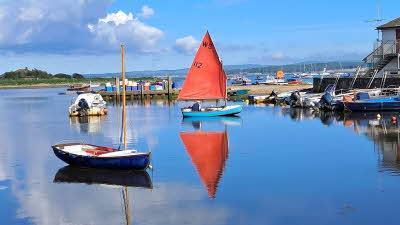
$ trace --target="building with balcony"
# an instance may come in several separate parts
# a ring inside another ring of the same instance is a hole
[[[368,65],[368,69],[365,76],[370,77],[381,77],[395,75],[400,75],[400,17],[376,28],[381,34],[381,40],[379,40],[377,46],[372,53],[362,60]]]

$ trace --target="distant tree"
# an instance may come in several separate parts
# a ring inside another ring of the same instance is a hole
[[[35,69],[31,70],[27,70],[25,73],[25,77],[31,78],[44,79],[51,79],[53,77],[52,74],[48,73],[47,72]]]
[[[83,75],[82,75],[78,73],[74,73],[72,76],[73,79],[84,79]]]
[[[62,73],[59,73],[54,75],[55,78],[64,79],[71,79],[72,78],[71,75],[66,74]]]

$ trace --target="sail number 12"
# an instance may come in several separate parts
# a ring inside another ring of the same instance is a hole
[[[199,68],[199,69],[202,68],[203,64],[203,63],[195,61],[193,62],[193,66]]]

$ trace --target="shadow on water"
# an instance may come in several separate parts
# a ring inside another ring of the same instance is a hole
[[[53,183],[83,183],[91,185],[94,184],[101,184],[121,186],[130,187],[138,187],[152,189],[153,185],[150,177],[147,171],[136,171],[120,170],[98,169],[88,168],[73,166],[69,165],[59,169],[54,178]]]
[[[379,171],[388,173],[392,175],[400,176],[400,134],[399,123],[391,117],[398,117],[399,113],[397,112],[354,112],[350,113],[336,112],[323,112],[325,111],[318,112],[310,109],[290,108],[282,108],[282,113],[279,115],[288,116],[295,121],[319,119],[322,124],[329,126],[334,124],[337,125],[352,128],[352,132],[364,135],[370,140],[374,142],[375,151],[378,155],[378,165]]]

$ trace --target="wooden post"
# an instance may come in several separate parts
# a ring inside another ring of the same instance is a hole
[[[168,76],[167,88],[168,92],[168,98],[170,101],[171,96],[172,84],[172,76]]]
[[[116,77],[116,86],[115,84],[116,88],[116,99],[119,104],[120,100],[120,86],[119,77]]]
[[[125,71],[124,52],[124,45],[121,45],[121,49],[122,65],[122,93],[123,111],[123,138],[124,150],[127,150],[126,135],[127,132],[125,131],[127,130],[126,125],[126,95],[125,76]]]
[[[142,84],[141,87],[141,91],[140,96],[142,102],[144,98],[144,84]]]

